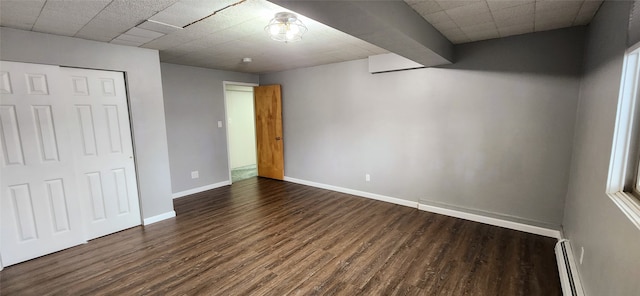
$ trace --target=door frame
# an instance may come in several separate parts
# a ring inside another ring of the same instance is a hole
[[[232,178],[230,158],[231,154],[230,147],[229,126],[228,121],[228,108],[227,85],[251,86],[252,87],[259,86],[259,83],[236,82],[232,81],[223,81],[224,106],[225,120],[224,119],[227,153],[227,161],[229,184],[233,184]],[[255,103],[254,105],[254,111],[255,109]],[[254,136],[255,138],[255,133]]]

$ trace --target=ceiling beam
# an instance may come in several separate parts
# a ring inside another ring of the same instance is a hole
[[[453,63],[453,44],[446,38],[408,5],[403,1],[396,0],[392,1],[355,1],[281,0],[268,0],[271,2],[358,38],[385,49],[428,67]]]

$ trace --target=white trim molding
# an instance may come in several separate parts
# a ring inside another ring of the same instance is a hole
[[[318,188],[330,190],[353,195],[372,199],[410,207],[425,211],[482,223],[501,227],[525,232],[554,238],[561,239],[561,230],[531,225],[497,218],[455,210],[434,206],[421,204],[417,202],[356,190],[325,184],[293,178],[285,176],[284,181],[305,185]]]
[[[630,193],[626,192],[616,192],[608,194],[611,199],[629,219],[639,230],[640,228],[640,201],[634,196]]]
[[[228,179],[227,181],[220,182],[195,188],[175,193],[172,194],[172,198],[174,199],[190,195],[217,188],[229,185],[231,185],[231,183]]]
[[[417,207],[421,210],[444,215],[467,220],[481,223],[525,232],[558,239],[561,239],[561,231],[557,229],[546,228],[523,223],[515,222],[497,218],[455,210],[434,206],[421,204]]]
[[[171,211],[165,213],[147,218],[146,217],[143,221],[143,225],[145,226],[148,225],[168,219],[175,217],[176,215],[175,211]]]
[[[224,110],[225,114],[225,123],[224,121],[225,129],[225,138],[227,150],[227,164],[229,180],[229,184],[233,183],[232,182],[231,153],[230,141],[229,122],[228,108],[227,87],[228,85],[249,86],[255,87],[260,85],[256,83],[237,82],[224,80],[223,83]]]
[[[614,203],[636,227],[640,230],[640,200],[629,191],[636,186],[636,181],[637,160],[635,156],[640,145],[634,142],[640,141],[635,130],[638,121],[635,117],[640,116],[640,110],[637,110],[639,102],[638,98],[640,62],[640,49],[636,45],[631,49],[627,50],[625,56],[619,94],[614,134],[606,191],[607,195]]]
[[[372,193],[350,189],[336,186],[319,183],[314,182],[305,180],[298,179],[285,176],[284,181],[305,185],[318,188],[330,190],[353,195],[372,199],[391,203],[410,207],[417,208],[419,203],[415,202],[406,200]]]

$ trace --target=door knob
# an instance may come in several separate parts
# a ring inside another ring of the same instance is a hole
[[[278,140],[281,140],[281,137],[277,137],[274,139]]]

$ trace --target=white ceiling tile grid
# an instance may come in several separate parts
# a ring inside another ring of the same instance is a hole
[[[403,0],[454,44],[504,37],[521,34],[543,31],[588,24],[604,0]]]

